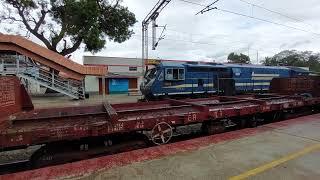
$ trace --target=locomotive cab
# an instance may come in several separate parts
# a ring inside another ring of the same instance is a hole
[[[174,84],[178,84],[185,81],[185,69],[183,65],[179,67],[176,66],[176,63],[171,63],[172,65],[169,65],[170,63],[166,63],[166,64],[161,63],[156,65],[155,66],[155,67],[151,69],[147,70],[144,76],[144,79],[140,87],[142,94],[148,99],[153,99],[156,97],[165,96],[175,92],[165,87],[169,87]]]
[[[145,72],[143,80],[140,86],[140,89],[143,95],[147,97],[152,96],[151,89],[152,86],[156,78],[157,72],[157,68],[155,67],[156,68],[149,69]]]

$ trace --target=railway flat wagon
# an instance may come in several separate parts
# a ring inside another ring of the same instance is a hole
[[[17,78],[13,77],[0,77],[0,82],[8,81],[13,82],[0,87],[0,94],[8,95],[11,99],[1,101],[1,109],[7,108],[13,109],[11,113],[2,114],[0,118],[1,125],[0,130],[0,150],[5,151],[25,148],[34,145],[43,145],[40,149],[33,154],[30,161],[38,166],[42,166],[68,160],[75,160],[103,153],[113,153],[125,150],[148,146],[148,142],[159,145],[170,142],[171,138],[179,134],[179,128],[200,125],[203,132],[211,134],[224,132],[226,129],[236,127],[242,128],[247,127],[254,127],[264,121],[271,121],[286,115],[305,113],[313,113],[319,108],[320,98],[294,95],[260,94],[262,95],[218,96],[207,98],[176,100],[170,99],[161,101],[115,104],[103,103],[98,105],[42,109],[34,109],[29,97],[19,98],[25,91],[24,86],[21,86]]]

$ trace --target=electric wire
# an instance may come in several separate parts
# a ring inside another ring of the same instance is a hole
[[[195,41],[182,40],[178,39],[164,38],[163,41],[170,41],[181,42],[193,44],[205,45],[214,46],[222,46],[219,44],[211,43]],[[251,47],[248,49],[258,51],[260,52],[264,52],[270,54],[274,54],[274,52],[262,50],[261,49],[251,48]],[[234,45],[232,46],[228,46],[229,48],[232,47],[243,47],[238,49],[246,49],[249,47],[247,46],[238,46]],[[135,35],[131,35],[137,37],[142,37],[142,35],[134,34]],[[152,39],[152,37],[149,37],[147,38]]]
[[[232,11],[219,8],[215,9],[223,12],[232,14],[245,17],[261,21],[276,25],[281,26],[292,29],[301,31],[313,34],[319,36],[320,36],[320,34],[318,33],[317,33],[303,29],[287,25],[272,21],[265,19],[259,18],[252,16],[236,12],[234,12]]]
[[[180,1],[191,4],[200,6],[204,7],[208,7],[207,6],[202,4],[193,2],[186,0],[178,0]]]
[[[261,21],[269,23],[280,26],[285,27],[291,29],[302,31],[308,33],[314,34],[315,35],[320,36],[320,34],[300,28],[295,27],[283,24],[269,20],[252,16],[244,14],[237,12],[232,11],[223,9],[216,7],[215,10],[221,11],[223,12],[232,14],[244,17]],[[203,4],[197,3],[196,3],[186,0],[178,0],[187,3],[204,7],[209,7]]]
[[[287,15],[278,11],[272,10],[268,8],[266,8],[262,6],[256,4],[243,0],[238,0],[240,1],[247,4],[251,5],[251,6],[259,8],[272,13],[282,16],[288,19],[290,19],[297,22],[300,22],[312,27],[313,26],[307,23],[301,19],[300,19],[293,17]]]

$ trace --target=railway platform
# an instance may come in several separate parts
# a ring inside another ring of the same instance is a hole
[[[315,114],[285,121],[278,122],[257,127],[235,131],[159,146],[143,149],[87,160],[56,166],[18,173],[0,176],[0,179],[114,179],[213,179],[230,179],[234,180],[245,179],[318,179],[320,172],[319,164],[320,158],[320,114]]]

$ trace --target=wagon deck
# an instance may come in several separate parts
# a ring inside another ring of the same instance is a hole
[[[106,102],[101,104],[86,106],[58,108],[38,109],[15,113],[1,119],[7,125],[0,127],[0,145],[1,149],[13,149],[15,148],[58,141],[69,141],[87,137],[104,136],[113,134],[152,130],[159,123],[166,123],[173,127],[197,123],[213,122],[232,118],[236,120],[238,117],[247,116],[253,116],[270,112],[282,111],[317,105],[320,104],[320,98],[316,97],[306,97],[291,95],[277,95],[271,94],[267,95],[249,95],[229,97],[219,96],[209,98],[176,100],[171,99],[154,102],[143,102],[119,104],[109,104]],[[24,87],[14,86],[18,89]]]

